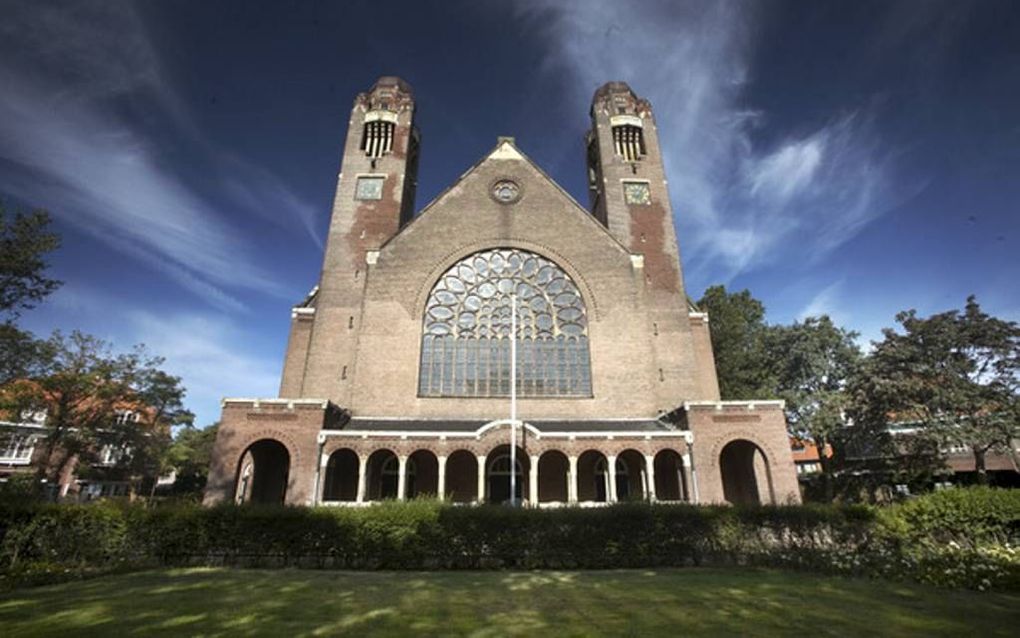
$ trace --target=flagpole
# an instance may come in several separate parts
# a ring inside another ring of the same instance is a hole
[[[516,495],[516,418],[517,367],[516,346],[517,312],[516,294],[511,294],[511,354],[510,421],[510,428],[511,432],[510,445],[510,501],[512,506],[517,506]]]

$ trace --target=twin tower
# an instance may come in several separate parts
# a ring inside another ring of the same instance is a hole
[[[421,139],[415,123],[415,101],[411,87],[399,77],[382,77],[366,92],[356,96],[348,125],[320,284],[306,302],[293,311],[294,326],[281,385],[281,397],[325,396],[341,405],[352,405],[352,366],[356,345],[353,330],[358,321],[364,293],[364,272],[383,246],[413,222]],[[625,249],[641,260],[653,330],[668,332],[679,316],[687,318],[689,307],[683,286],[678,249],[655,121],[649,101],[639,98],[625,82],[608,82],[595,92],[590,110],[591,126],[585,140],[589,212]],[[698,376],[707,377],[695,395],[718,398],[713,364]],[[318,307],[316,323],[323,325],[322,313],[336,314],[328,322],[335,328],[312,330],[313,307]],[[665,382],[670,368],[692,363],[674,360],[656,366]],[[656,408],[668,411],[676,405],[665,395]],[[711,358],[710,345],[703,339],[699,347]],[[689,377],[691,373],[673,370],[672,378]],[[692,395],[677,388],[674,400]]]

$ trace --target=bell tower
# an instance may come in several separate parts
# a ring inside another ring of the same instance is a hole
[[[595,91],[591,107],[591,128],[586,137],[590,212],[635,256],[644,280],[644,294],[649,332],[653,347],[657,395],[662,406],[672,406],[693,398],[685,388],[693,387],[698,365],[693,354],[691,309],[685,293],[673,217],[654,115],[650,102],[639,97],[625,82],[608,82]]]
[[[349,405],[350,392],[367,265],[379,248],[413,218],[420,142],[420,137],[414,123],[415,105],[412,88],[398,77],[380,77],[369,91],[357,95],[351,112],[336,189],[322,271],[318,285],[309,298],[292,312],[292,326],[281,386],[281,397],[312,397],[328,399],[339,405]]]
[[[587,159],[590,207],[592,213],[616,238],[633,252],[643,254],[648,282],[654,290],[684,293],[672,213],[653,112],[649,102],[638,97],[625,82],[608,82],[595,92],[591,108],[592,127],[587,135]]]

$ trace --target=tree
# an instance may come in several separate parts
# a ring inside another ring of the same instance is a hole
[[[37,374],[43,365],[44,359],[45,342],[37,340],[32,333],[18,329],[12,322],[2,322],[0,326],[0,387],[5,385],[17,379],[29,378]]]
[[[909,424],[922,436],[937,442],[943,448],[948,445],[965,446],[973,453],[978,481],[985,484],[988,480],[985,463],[986,456],[991,450],[1010,454],[1016,467],[1018,461],[1013,442],[1020,437],[1020,406],[1018,388],[1020,377],[1020,325],[990,316],[983,312],[975,298],[970,296],[962,312],[954,310],[920,318],[914,309],[899,313],[896,318],[903,331],[883,330],[884,339],[876,344],[864,372],[866,378],[858,382],[856,411],[871,427],[886,430],[892,423]]]
[[[87,467],[97,463],[104,445],[121,452],[116,465],[134,478],[158,471],[158,460],[169,441],[171,426],[190,423],[191,415],[182,406],[184,392],[179,379],[159,370],[164,360],[148,355],[141,345],[128,354],[113,354],[109,344],[97,338],[75,331],[67,337],[57,331],[40,347],[44,358],[36,375],[10,382],[0,390],[0,405],[8,414],[45,413],[45,461],[39,468],[40,477],[58,484],[62,475],[80,463]],[[124,418],[129,414],[138,414],[137,418]]]
[[[189,425],[179,430],[167,452],[166,461],[168,466],[176,470],[177,476],[173,489],[175,493],[188,494],[200,494],[206,483],[214,445],[219,423],[200,429]]]
[[[166,463],[167,451],[171,445],[173,428],[182,426],[191,427],[195,416],[184,407],[185,390],[180,378],[167,373],[157,367],[163,363],[163,359],[156,357],[148,357],[142,349],[137,348],[129,357],[133,374],[131,402],[134,406],[131,411],[137,420],[118,418],[106,438],[106,443],[122,450],[130,450],[118,464],[120,469],[126,471],[136,490],[145,478],[153,479],[150,494],[155,490],[156,478],[170,469]]]
[[[18,213],[10,220],[3,205],[0,201],[0,314],[16,318],[21,310],[30,309],[57,288],[61,282],[43,275],[47,265],[44,256],[59,246],[59,236],[49,231],[50,218],[47,212],[39,210],[28,213]]]
[[[0,387],[12,380],[29,377],[41,362],[43,345],[29,332],[21,330],[14,323],[22,310],[31,309],[59,286],[60,282],[44,275],[47,265],[44,256],[59,246],[59,236],[49,231],[50,217],[44,211],[36,211],[26,214],[19,213],[9,219],[2,201],[0,201],[0,317],[4,318],[0,326]]]
[[[767,362],[765,341],[768,328],[764,320],[765,307],[746,290],[736,293],[727,292],[724,286],[713,286],[707,289],[696,305],[710,315],[709,324],[721,397],[725,400],[769,399],[774,397],[774,382]]]
[[[857,334],[837,326],[825,315],[806,319],[788,326],[770,326],[766,339],[769,369],[776,385],[775,392],[785,402],[787,419],[791,434],[813,443],[818,448],[826,501],[832,501],[833,495],[831,457],[826,453],[845,426],[845,412],[847,405],[846,383],[859,363],[861,353],[855,341]]]

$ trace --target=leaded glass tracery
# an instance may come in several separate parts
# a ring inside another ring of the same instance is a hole
[[[419,390],[421,396],[495,397],[510,395],[511,294],[517,297],[517,393],[523,397],[560,396],[591,397],[591,382],[586,310],[583,300],[574,282],[559,266],[542,256],[519,249],[502,248],[479,252],[462,259],[443,274],[431,292],[426,305],[423,329]]]

